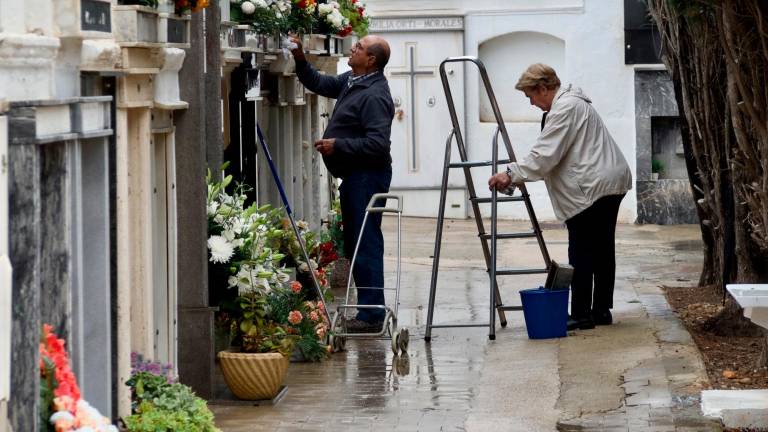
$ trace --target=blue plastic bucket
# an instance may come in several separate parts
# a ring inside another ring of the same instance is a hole
[[[531,289],[521,290],[520,293],[526,326],[529,338],[532,339],[543,339],[564,337],[567,335],[568,303],[569,290],[547,290],[542,287],[535,289]]]

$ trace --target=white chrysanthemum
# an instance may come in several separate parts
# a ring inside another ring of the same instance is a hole
[[[222,236],[214,235],[209,238],[207,244],[211,252],[211,256],[210,261],[214,263],[225,263],[229,261],[234,252],[233,245]]]
[[[218,224],[222,224],[223,223],[225,219],[224,215],[223,215],[219,213],[214,217],[214,221]]]
[[[244,14],[249,15],[253,14],[255,12],[256,8],[255,4],[249,1],[244,1],[241,5],[241,9]]]
[[[268,5],[265,0],[252,0],[252,2],[256,7],[264,9],[268,8]]]

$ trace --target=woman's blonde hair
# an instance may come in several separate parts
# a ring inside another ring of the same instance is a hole
[[[553,89],[559,87],[561,83],[554,69],[547,65],[541,63],[537,63],[529,66],[526,70],[520,77],[515,87],[518,90],[523,91],[527,89],[534,89],[541,85],[548,89]]]

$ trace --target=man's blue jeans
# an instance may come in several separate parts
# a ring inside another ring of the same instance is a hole
[[[347,258],[351,260],[353,255],[365,214],[366,208],[372,196],[377,193],[388,193],[392,175],[391,166],[384,169],[354,172],[343,179],[340,188],[340,198],[343,222],[344,242],[344,251]],[[385,300],[383,290],[364,289],[364,287],[382,288],[384,284],[383,267],[384,241],[381,229],[382,213],[371,213],[368,218],[353,269],[353,275],[355,283],[358,288],[358,304],[367,305],[385,305]],[[364,321],[380,321],[384,319],[385,313],[383,309],[358,309],[357,319]],[[376,205],[385,205],[380,202]]]

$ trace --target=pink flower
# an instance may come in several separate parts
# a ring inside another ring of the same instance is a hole
[[[324,325],[318,325],[316,328],[316,333],[319,339],[325,338],[324,337],[326,333],[326,329]]]
[[[292,281],[291,284],[291,288],[292,292],[296,293],[300,293],[302,289],[302,286],[300,282],[296,281]]]
[[[325,306],[323,301],[318,301],[317,304],[317,308],[322,311],[326,310],[325,309]]]
[[[315,322],[319,320],[319,316],[316,311],[312,311],[309,315],[310,319]]]
[[[302,322],[303,317],[300,311],[296,310],[294,310],[289,313],[288,318],[289,323],[296,325]]]

